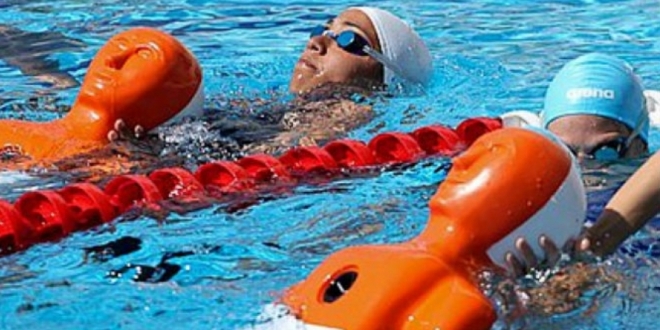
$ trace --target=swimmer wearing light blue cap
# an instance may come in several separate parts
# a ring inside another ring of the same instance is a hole
[[[646,153],[649,127],[649,117],[645,103],[644,90],[641,82],[628,63],[615,57],[597,53],[591,53],[570,61],[558,73],[550,84],[546,93],[543,113],[541,115],[542,125],[557,135],[580,158],[594,158],[604,160],[638,157]]]
[[[639,78],[628,63],[615,57],[597,53],[591,53],[577,58],[569,62],[559,71],[550,84],[546,92],[543,112],[540,117],[540,124],[560,138],[579,159],[611,160],[616,159],[638,157],[646,153],[650,118],[643,87]],[[602,220],[588,230],[579,243],[579,250],[591,249],[599,254],[608,253],[640,226],[641,220],[630,217],[631,226],[617,217]],[[530,257],[520,260],[512,255],[507,257],[507,262],[513,273],[519,275],[525,273],[539,261]],[[526,118],[515,112],[503,116],[504,123],[519,121],[535,126],[536,122],[531,113],[523,112]],[[545,238],[539,238],[540,245],[545,248],[548,260],[558,260],[559,255],[558,250],[554,243]],[[530,254],[524,252],[528,243],[518,240],[516,247],[523,256]],[[588,246],[593,241],[597,246]]]

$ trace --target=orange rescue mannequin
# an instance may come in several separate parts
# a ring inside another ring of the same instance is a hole
[[[177,39],[163,32],[149,28],[135,28],[115,35],[102,47],[91,63],[78,95],[69,113],[60,119],[49,122],[32,122],[16,120],[0,120],[0,148],[18,148],[21,153],[37,161],[53,161],[89,151],[103,146],[109,142],[108,133],[114,130],[115,123],[121,118],[130,129],[139,126],[148,131],[169,120],[195,102],[201,94],[202,84],[202,72],[196,59]]]
[[[489,329],[496,320],[495,310],[474,279],[474,272],[494,264],[502,266],[506,250],[492,253],[500,247],[513,250],[513,239],[519,235],[527,238],[538,237],[536,230],[547,231],[561,243],[579,232],[586,210],[584,190],[576,164],[566,149],[540,134],[520,128],[505,128],[483,136],[465,153],[455,158],[453,168],[430,202],[430,217],[426,228],[419,236],[400,244],[349,247],[330,256],[304,280],[288,290],[282,300],[290,307],[294,315],[308,325],[324,329],[356,330],[361,329],[449,329]],[[536,246],[536,254],[541,254],[540,247]],[[572,209],[567,213],[562,213],[561,209]],[[554,228],[565,228],[553,233]]]

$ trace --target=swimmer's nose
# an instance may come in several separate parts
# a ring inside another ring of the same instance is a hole
[[[307,49],[311,51],[320,55],[324,55],[327,53],[328,43],[329,38],[325,36],[317,36],[310,38],[310,39],[307,45]]]

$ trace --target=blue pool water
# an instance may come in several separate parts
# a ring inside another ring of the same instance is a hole
[[[321,185],[299,187],[293,194],[268,198],[243,209],[223,204],[182,215],[171,215],[160,221],[145,217],[125,217],[99,229],[75,234],[55,243],[37,245],[22,253],[0,259],[0,328],[66,329],[151,328],[232,329],[253,326],[262,306],[274,300],[279,292],[302,278],[332,251],[354,244],[396,242],[413,237],[424,227],[428,213],[427,202],[443,178],[443,159],[430,159],[412,166],[365,177],[344,179]],[[376,103],[377,118],[349,135],[365,141],[379,132],[398,130],[407,131],[433,122],[455,125],[466,117],[498,114],[515,109],[539,110],[545,89],[552,75],[568,60],[586,52],[600,51],[616,55],[634,63],[648,88],[660,89],[659,7],[652,1],[416,1],[374,1],[410,21],[428,43],[436,65],[433,82],[424,95],[408,93]],[[54,43],[37,51],[60,62],[62,69],[81,81],[90,60],[101,45],[114,34],[131,26],[152,26],[166,30],[182,40],[198,57],[204,70],[208,98],[239,99],[284,95],[291,70],[304,46],[309,29],[356,3],[345,1],[213,1],[207,0],[143,1],[5,0],[0,1],[0,23],[34,32],[54,31],[82,41],[83,47]],[[594,310],[582,308],[550,318],[528,317],[511,324],[512,329],[527,327],[579,329],[655,329],[659,305],[658,223],[652,223],[603,266],[623,275],[623,280],[586,298],[598,306]],[[60,116],[62,111],[44,105],[44,99],[63,105],[72,103],[78,89],[54,90],[0,60],[0,116],[45,120]],[[608,171],[589,169],[590,176],[608,184],[590,192],[590,217],[596,216],[612,192],[612,183],[631,168],[622,163]],[[0,198],[11,200],[28,190],[65,186],[64,175],[0,184]],[[105,258],[94,248],[118,241],[136,248],[114,258]],[[654,130],[649,141],[652,151],[660,146],[660,134]],[[155,268],[153,276],[143,274]]]

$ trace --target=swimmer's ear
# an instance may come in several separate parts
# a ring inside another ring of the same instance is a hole
[[[541,121],[540,116],[535,113],[529,111],[523,110],[516,110],[505,113],[499,117],[502,119],[503,127],[541,127]]]

